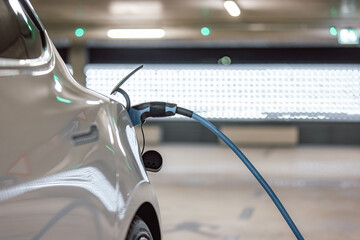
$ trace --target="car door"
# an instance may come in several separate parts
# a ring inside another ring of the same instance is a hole
[[[104,97],[87,91],[73,80],[27,1],[9,0],[0,0],[0,137],[0,239],[114,239],[117,212],[124,206],[124,201],[119,191],[118,175],[119,163],[115,159],[114,141],[116,137],[115,122],[110,115],[119,113],[119,105],[115,104]]]

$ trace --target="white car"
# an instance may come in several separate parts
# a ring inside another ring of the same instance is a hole
[[[0,239],[78,239],[129,239],[134,240],[161,239],[160,220],[158,203],[143,164],[135,132],[127,111],[123,105],[109,98],[94,92],[78,84],[72,77],[48,36],[29,2],[25,0],[0,0],[0,185]]]

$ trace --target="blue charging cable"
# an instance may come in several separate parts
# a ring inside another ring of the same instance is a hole
[[[272,189],[258,171],[236,145],[224,134],[219,130],[211,123],[206,119],[191,111],[183,108],[177,107],[176,104],[172,104],[163,102],[151,102],[145,103],[130,108],[129,113],[131,119],[134,126],[144,123],[146,118],[151,117],[161,117],[172,116],[178,114],[191,118],[197,121],[211,131],[229,146],[245,165],[261,185],[270,197],[291,229],[298,240],[302,240],[304,239],[300,232],[282,204]]]
[[[304,239],[300,232],[277,196],[272,189],[258,171],[236,145],[224,134],[219,130],[211,123],[207,120],[195,113],[193,113],[192,118],[200,123],[211,131],[220,138],[223,142],[227,144],[240,159],[258,181],[270,197],[295,235],[299,239]]]

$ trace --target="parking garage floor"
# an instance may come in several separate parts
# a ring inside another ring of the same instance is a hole
[[[198,240],[207,239],[237,240],[242,239],[296,239],[270,199],[246,168],[228,148],[221,145],[170,144],[148,147],[157,150],[163,155],[164,163],[163,169],[158,173],[149,174],[158,196],[162,217],[163,235],[165,240],[190,239]],[[360,239],[360,147],[320,146],[303,146],[294,148],[243,148],[243,151],[263,175],[274,190],[292,217],[305,239]]]

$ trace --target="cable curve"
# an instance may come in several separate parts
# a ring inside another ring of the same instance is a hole
[[[254,176],[268,194],[276,206],[287,223],[291,229],[298,240],[302,240],[304,239],[300,232],[294,223],[281,202],[272,189],[258,171],[236,145],[224,134],[219,130],[214,125],[204,118],[193,112],[192,118],[200,123],[211,131],[220,138],[223,142],[227,144],[240,159]]]

